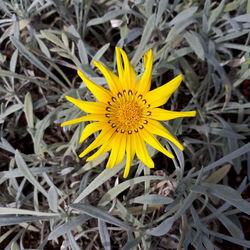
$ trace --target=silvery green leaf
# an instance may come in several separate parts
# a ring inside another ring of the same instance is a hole
[[[232,43],[224,43],[223,46],[224,47],[232,49],[236,49],[242,51],[248,52],[249,54],[250,50],[250,46],[238,44]]]
[[[215,237],[220,238],[222,239],[233,243],[239,245],[249,248],[250,248],[250,242],[249,240],[239,239],[234,237],[228,236],[224,234],[219,233],[211,230],[207,230],[206,232]]]
[[[69,239],[70,245],[72,248],[72,249],[77,250],[81,250],[81,249],[78,245],[74,237],[70,231],[67,233],[67,235]]]
[[[88,61],[88,56],[87,51],[85,47],[84,43],[80,38],[79,41],[77,43],[77,47],[79,51],[79,56],[81,60],[81,61],[82,64],[86,64],[90,63]]]
[[[139,196],[135,198],[134,198],[129,201],[131,203],[148,204],[169,204],[173,202],[173,199],[162,195],[152,194],[149,194],[145,195]]]
[[[222,13],[224,8],[225,2],[225,0],[222,0],[217,8],[211,11],[211,14],[209,19],[208,20],[208,30],[210,30],[212,26],[217,20]]]
[[[37,167],[29,168],[29,170],[32,174],[34,176],[41,175],[45,172],[46,173],[51,173],[62,170],[61,169],[61,167],[57,166],[51,167],[52,166],[48,167]],[[6,179],[12,178],[21,177],[25,176],[23,172],[19,169],[12,169],[14,170],[5,171],[3,172]],[[12,153],[15,153],[15,149],[14,152]],[[1,143],[0,145],[1,147]]]
[[[33,108],[33,104],[30,92],[29,92],[25,95],[24,106],[24,111],[28,125],[29,128],[34,128],[34,119]]]
[[[250,151],[250,143],[248,143],[246,144],[240,148],[232,152],[218,160],[212,163],[205,167],[204,167],[203,171],[204,173],[213,169],[225,163],[229,162],[235,158],[240,156]],[[198,174],[198,172],[197,172],[193,174],[192,173],[191,177],[197,176]]]
[[[92,181],[79,195],[75,200],[74,203],[78,203],[79,202],[96,189],[100,186],[110,178],[120,171],[123,167],[123,163],[120,164],[111,169],[106,169],[104,170],[93,180]]]
[[[98,220],[98,225],[100,236],[101,241],[103,246],[105,250],[111,250],[111,245],[110,238],[106,223],[103,220],[99,219]]]
[[[78,210],[92,217],[97,218],[104,221],[122,228],[126,230],[131,230],[131,227],[126,224],[120,220],[106,212],[98,208],[80,203],[76,203],[69,206],[72,208]]]
[[[15,157],[16,163],[21,172],[23,173],[27,180],[43,194],[43,195],[47,197],[48,195],[48,193],[46,191],[36,179],[31,172],[26,164],[18,150],[16,150],[15,153]]]
[[[45,116],[43,119],[36,124],[36,131],[34,137],[34,149],[36,154],[42,153],[44,149],[43,148],[44,144],[43,140],[43,136],[46,128],[52,123],[53,123],[53,119],[54,121],[57,114],[57,111],[61,108],[59,107],[58,107],[56,108]]]
[[[39,37],[38,35],[35,35],[35,37],[41,50],[47,58],[51,59],[51,55],[49,50],[45,44]]]
[[[45,220],[46,221],[51,219],[51,217],[45,216],[16,216],[10,215],[12,216],[0,216],[0,226],[3,226],[16,225],[20,224],[24,222],[32,222],[41,220]]]
[[[43,216],[52,217],[50,216],[55,217],[59,215],[55,213],[47,213],[43,212],[35,211],[24,209],[13,208],[5,207],[0,207],[0,215],[11,215],[9,214],[15,215],[13,214],[20,215],[30,215]]]
[[[124,246],[122,250],[127,250],[138,249],[135,247],[137,247],[140,242],[141,242],[142,238],[141,236],[140,236],[136,238],[127,242]]]
[[[169,217],[162,222],[157,226],[153,228],[147,230],[147,234],[155,236],[161,236],[168,233],[170,229],[171,229],[174,222],[189,208],[192,204],[196,197],[194,193],[192,191],[185,199],[181,205],[179,209],[173,216]]]
[[[118,10],[114,10],[107,13],[102,17],[98,17],[90,20],[87,24],[88,28],[90,26],[104,23],[119,16],[127,14],[131,14],[139,17],[143,17],[137,12],[132,10],[125,9],[122,9]]]
[[[81,215],[80,215],[68,221],[52,230],[49,235],[48,238],[50,240],[60,237],[60,236],[65,234],[71,230],[72,229],[78,226],[83,224],[91,218],[91,217],[85,214]]]
[[[49,188],[48,195],[48,200],[49,206],[52,211],[56,213],[58,212],[58,196],[57,191],[54,186],[52,186]]]
[[[181,12],[169,22],[169,26],[171,26],[182,22],[188,19],[193,16],[196,11],[197,11],[198,7],[191,7],[184,10]]]
[[[140,176],[142,177],[137,177],[130,180],[125,181],[114,187],[107,192],[98,203],[99,206],[105,206],[111,201],[117,197],[120,193],[138,183],[145,182],[145,181],[160,180],[166,179],[166,177],[160,176]]]
[[[249,24],[250,20],[250,14],[242,14],[244,15],[240,15],[233,18],[233,20],[237,21],[238,22],[248,22]]]
[[[18,50],[16,49],[12,55],[11,57],[10,64],[10,70],[11,72],[15,72],[17,62],[18,54]]]
[[[17,111],[23,108],[23,104],[21,103],[17,104],[14,104],[8,107],[4,112],[0,114],[0,120],[3,120],[4,122],[4,118]]]
[[[190,31],[191,32],[186,32],[184,35],[185,38],[190,46],[196,54],[201,60],[204,60],[205,54],[205,52],[203,48],[202,44],[200,40],[200,38],[196,32]]]
[[[156,16],[156,20],[155,22],[157,26],[160,21],[160,18],[161,20],[163,14],[166,10],[168,6],[169,2],[168,0],[160,0],[159,5],[158,3],[158,8]]]
[[[30,61],[37,67],[46,74],[48,75],[59,84],[64,88],[66,88],[63,82],[54,74],[33,54],[16,38],[13,36],[10,38],[12,42],[22,55],[28,59]]]
[[[226,201],[237,208],[241,211],[249,215],[250,215],[250,203],[245,200],[243,200],[240,194],[235,190],[228,186],[223,185],[219,184],[212,184],[205,183],[192,187],[192,191],[194,191],[198,193],[202,193],[208,195],[208,196],[212,195]]]
[[[2,137],[1,140],[0,144],[0,148],[1,148],[14,154],[15,152],[15,150],[12,146],[6,139]]]
[[[154,14],[152,14],[148,19],[142,34],[140,43],[137,48],[132,60],[131,61],[132,64],[134,64],[138,62],[139,58],[141,58],[143,54],[144,52],[145,54],[145,49],[146,45],[151,37],[153,32],[155,28],[155,19],[156,15]]]
[[[106,43],[108,44],[103,45],[97,52],[93,58],[92,60],[98,61],[108,49],[110,47],[110,43]]]

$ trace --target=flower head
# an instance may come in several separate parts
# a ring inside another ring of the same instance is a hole
[[[152,74],[153,54],[151,49],[144,56],[145,71],[138,81],[136,79],[136,74],[123,49],[116,47],[116,55],[118,76],[110,71],[103,65],[99,62],[94,62],[95,66],[100,70],[106,79],[110,90],[108,90],[96,84],[90,80],[79,69],[77,72],[87,87],[95,96],[98,102],[89,102],[75,99],[66,95],[66,99],[88,114],[82,117],[62,123],[61,126],[64,126],[89,121],[96,121],[87,125],[83,131],[80,138],[80,143],[95,132],[101,131],[95,140],[78,156],[83,157],[90,152],[97,148],[99,149],[86,160],[89,161],[94,159],[105,152],[111,151],[106,168],[111,168],[120,163],[126,154],[126,163],[124,173],[124,179],[128,176],[132,161],[136,155],[144,164],[150,168],[154,168],[154,163],[147,150],[145,142],[172,159],[174,157],[171,153],[157,141],[156,135],[166,138],[177,146],[181,150],[185,149],[183,147],[159,121],[165,121],[181,117],[192,117],[196,115],[196,111],[178,112],[165,110],[158,107],[166,103],[172,94],[178,87],[182,80],[182,75],[177,76],[171,81],[160,87],[150,91]]]

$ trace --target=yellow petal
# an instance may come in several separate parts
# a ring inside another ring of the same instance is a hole
[[[179,86],[182,80],[182,75],[179,75],[169,82],[160,87],[148,92],[145,97],[150,105],[152,106],[150,107],[157,107],[162,105],[166,103],[172,94]]]
[[[117,95],[118,92],[121,91],[119,79],[114,73],[109,70],[103,65],[99,62],[93,61],[94,65],[99,69],[105,78],[109,87],[111,91],[114,95]]]
[[[97,102],[89,102],[80,100],[67,96],[65,96],[65,98],[79,108],[85,112],[89,113],[102,114],[105,112],[105,103]]]
[[[196,111],[189,111],[181,112],[165,110],[160,108],[155,108],[151,110],[151,114],[150,118],[153,119],[163,121],[165,121],[178,118],[185,117],[192,117],[196,116]]]
[[[111,145],[110,141],[105,141],[107,142],[103,143],[101,147],[92,155],[85,160],[87,161],[91,161],[98,157],[99,156],[103,154],[111,149]]]
[[[132,145],[131,138],[131,136],[129,135],[127,136],[126,149],[126,163],[124,171],[123,178],[127,178],[131,167],[131,165],[135,155],[135,151]]]
[[[143,136],[143,139],[150,145],[167,156],[170,158],[174,158],[174,156],[167,150],[163,147],[155,137],[156,136],[154,136],[144,128],[141,132]]]
[[[144,56],[144,60],[145,70],[143,74],[138,83],[137,89],[138,93],[144,95],[150,90],[152,77],[152,72],[153,58],[153,54],[152,50],[149,50]]]
[[[103,115],[89,114],[91,115],[88,115],[75,119],[64,122],[59,126],[63,127],[69,125],[76,124],[81,122],[90,121],[97,121],[102,119],[103,117]]]
[[[116,61],[118,74],[119,78],[123,78],[123,70],[124,72],[123,68],[121,56],[121,48],[117,47],[115,48],[116,50]]]
[[[125,51],[120,48],[120,51],[123,59],[124,69],[124,73],[122,77],[123,79],[124,85],[127,90],[131,90],[134,91],[136,86],[136,74],[133,67],[132,66],[129,60]]]
[[[144,141],[143,140],[140,135],[137,134],[139,133],[135,133],[130,136],[134,137],[132,138],[133,142],[133,146],[135,150],[136,154],[141,161],[147,166],[150,168],[154,168],[154,163],[149,154]]]
[[[87,87],[94,95],[98,101],[102,102],[106,102],[107,103],[111,98],[112,97],[110,92],[102,87],[96,84],[87,78],[84,74],[84,73],[79,70],[77,70],[77,72],[80,77]]]
[[[79,140],[79,143],[81,143],[87,138],[94,133],[102,129],[103,123],[101,122],[94,122],[96,123],[91,123],[86,126],[85,127],[83,131]]]
[[[111,143],[112,143],[112,148],[110,156],[106,166],[106,168],[111,168],[118,164],[123,160],[125,153],[126,138],[126,134],[119,133],[115,133]]]
[[[157,121],[156,121],[149,119],[148,122],[148,130],[153,134],[154,134],[158,135],[167,139],[176,145],[180,150],[184,150],[184,148],[177,139],[173,137],[169,131]]]
[[[96,148],[103,144],[107,141],[112,137],[113,133],[115,133],[114,129],[113,129],[109,127],[104,127],[101,132],[91,144],[79,155],[79,157],[83,157],[90,152]]]
[[[114,146],[118,146],[118,143],[120,144],[119,145],[117,157],[115,164],[116,165],[120,163],[123,159],[125,154],[126,144],[126,139],[127,135],[128,134],[124,133],[119,134],[122,136],[117,137],[117,140],[120,140],[119,141],[119,142],[117,141],[117,142]]]

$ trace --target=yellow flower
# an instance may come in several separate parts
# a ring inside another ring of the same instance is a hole
[[[143,163],[150,168],[154,168],[154,163],[149,154],[145,142],[147,143],[170,158],[174,158],[173,154],[168,151],[160,144],[155,135],[163,137],[175,144],[181,150],[185,149],[183,147],[159,121],[165,121],[181,117],[192,117],[196,115],[196,111],[178,112],[165,110],[158,107],[166,103],[172,94],[178,87],[182,80],[182,75],[177,76],[171,81],[160,87],[150,91],[152,74],[153,54],[151,49],[144,56],[145,71],[138,81],[136,79],[136,74],[125,52],[120,48],[116,47],[116,54],[118,77],[99,62],[94,62],[94,64],[102,73],[106,79],[110,90],[108,90],[96,84],[90,80],[79,70],[77,72],[87,87],[95,96],[98,102],[89,102],[75,99],[66,95],[66,99],[85,112],[91,114],[60,124],[64,126],[89,121],[96,121],[87,125],[81,135],[79,143],[81,143],[88,137],[97,131],[101,131],[94,141],[78,156],[83,157],[90,152],[99,147],[99,148],[94,154],[87,158],[87,161],[93,160],[100,155],[111,150],[106,168],[111,168],[120,163],[126,154],[126,163],[124,173],[124,179],[128,176],[132,162],[136,154]]]

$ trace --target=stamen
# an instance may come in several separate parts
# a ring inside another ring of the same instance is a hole
[[[118,133],[119,131],[118,127],[115,131]]]
[[[113,120],[109,120],[108,123],[110,124],[112,121]]]
[[[140,125],[139,128],[142,129],[145,127],[142,125]]]
[[[123,129],[121,129],[121,133],[125,133],[125,130]]]
[[[111,108],[110,107],[106,107],[106,111],[110,112],[111,110]]]
[[[145,107],[148,108],[150,107],[150,104],[149,104]]]
[[[136,132],[137,134],[138,130],[137,128],[133,130],[135,131],[133,132]]]
[[[111,107],[112,105],[110,101],[109,100],[108,103]]]
[[[104,115],[108,118],[110,118],[110,114],[106,114]]]
[[[132,131],[130,130],[128,130],[128,134],[132,134]]]
[[[123,94],[126,94],[126,90],[123,90]]]
[[[145,124],[148,124],[148,121],[146,120],[145,119],[143,123]]]
[[[110,126],[113,128],[117,127],[116,126],[116,124],[114,123]]]
[[[148,103],[147,102],[146,99],[143,99],[142,102],[144,104]]]
[[[147,111],[146,115],[147,113],[147,116],[149,116],[151,115],[151,111]]]
[[[132,95],[133,94],[132,90],[129,90],[128,93],[128,95]]]
[[[121,98],[122,97],[122,93],[118,92],[117,96],[119,97],[117,98]]]
[[[114,97],[111,98],[113,102],[116,102],[117,99]]]
[[[143,96],[140,94],[138,97],[138,99],[142,99]]]

